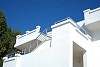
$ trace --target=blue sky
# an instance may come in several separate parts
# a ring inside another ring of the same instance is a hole
[[[22,34],[25,33],[26,30],[30,30],[34,29],[36,25],[40,25],[42,29],[42,30],[49,27],[54,24],[54,22],[58,21],[65,18],[70,17],[74,20],[77,21],[83,20],[84,19],[83,14],[83,10],[87,9],[89,9],[87,8],[92,9],[100,7],[100,0],[0,0],[0,11],[1,9],[4,13],[7,19],[7,22],[9,26],[10,27],[15,30],[18,30],[22,32]]]

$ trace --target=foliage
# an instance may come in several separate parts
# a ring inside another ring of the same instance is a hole
[[[16,40],[16,35],[21,34],[18,30],[13,30],[9,27],[7,25],[6,18],[2,12],[0,10],[0,67],[2,67],[2,62],[3,62],[2,58],[8,54],[16,50],[14,47],[15,42]]]

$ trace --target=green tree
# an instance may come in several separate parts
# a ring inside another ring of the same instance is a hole
[[[2,67],[2,62],[3,62],[2,58],[8,54],[12,52],[18,50],[14,48],[14,45],[16,41],[16,35],[22,34],[17,30],[13,30],[9,27],[7,25],[6,18],[2,12],[0,10],[0,67]]]

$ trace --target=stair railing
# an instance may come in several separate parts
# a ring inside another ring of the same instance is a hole
[[[36,45],[35,43],[36,47],[35,48],[31,50],[31,44],[29,47],[29,54],[31,52],[38,47],[48,39],[46,38],[50,38],[48,40],[52,38],[49,36],[48,37],[48,32],[49,32],[53,29],[49,28],[46,28],[44,31],[39,34],[35,40],[36,40]]]
[[[47,33],[51,31],[53,29],[49,28],[47,28],[42,32],[41,32],[39,36],[36,38],[37,40],[37,46],[39,46],[39,43],[38,43],[40,40],[42,44],[44,41],[46,41],[47,36],[48,38],[52,38],[50,36],[49,37]]]

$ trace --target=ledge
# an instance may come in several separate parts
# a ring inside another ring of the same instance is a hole
[[[53,25],[51,27],[52,29],[66,24],[70,23],[74,26],[76,26],[76,25],[75,21],[68,17],[69,18],[66,18],[57,22]]]
[[[35,29],[31,31],[26,31],[26,33],[22,35],[17,35],[16,38],[19,39],[24,37],[30,34],[38,32],[39,34],[40,30],[40,26],[36,26],[36,29]]]

